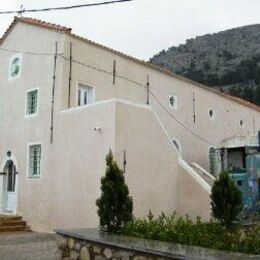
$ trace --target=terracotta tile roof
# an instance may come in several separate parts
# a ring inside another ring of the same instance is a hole
[[[72,29],[58,25],[50,23],[45,22],[40,20],[27,17],[15,17],[13,21],[7,29],[0,40],[0,45],[18,22],[20,22],[33,25],[47,29],[56,31],[58,32],[70,34]]]
[[[15,17],[15,21],[16,20],[26,23],[42,27],[48,29],[54,30],[60,32],[71,33],[71,30],[73,29],[59,25],[54,24],[45,22],[40,20],[27,17]]]
[[[87,43],[91,45],[111,52],[134,62],[145,66],[174,78],[188,83],[194,85],[207,91],[212,92],[218,95],[245,106],[257,111],[260,112],[260,106],[256,105],[245,100],[219,91],[215,89],[202,84],[196,82],[173,73],[170,71],[161,67],[145,61],[137,59],[133,57],[105,46],[92,41],[77,35],[71,33],[72,29],[67,27],[50,23],[45,22],[40,20],[26,17],[15,17],[14,20],[6,31],[3,36],[0,40],[0,45],[10,32],[17,22],[21,22],[41,27],[47,29],[52,30],[69,35],[71,37],[78,39]]]

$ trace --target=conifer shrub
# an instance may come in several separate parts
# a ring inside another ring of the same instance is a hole
[[[219,177],[219,179],[215,181],[212,187],[211,198],[212,202],[211,203],[213,216],[217,219],[227,228],[228,228],[232,225],[232,221],[236,220],[237,215],[242,211],[242,195],[239,189],[235,185],[233,181],[230,178],[227,172],[222,172]]]
[[[115,232],[124,224],[133,219],[133,213],[132,215],[133,207],[133,201],[129,194],[128,186],[126,185],[124,175],[122,170],[118,166],[113,157],[112,151],[110,150],[106,157],[106,171],[105,176],[101,178],[101,198],[97,199],[96,204],[98,208],[98,214],[100,221],[100,227],[104,230],[111,232]]]

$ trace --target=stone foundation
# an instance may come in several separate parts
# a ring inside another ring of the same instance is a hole
[[[247,255],[203,248],[199,247],[176,244],[149,240],[117,235],[101,232],[96,229],[76,229],[74,230],[57,230],[57,242],[60,255],[62,260],[104,260],[108,259],[115,260],[147,260],[180,259],[220,259],[224,260],[239,259],[260,259],[260,256]]]
[[[112,246],[108,246],[96,243],[90,242],[85,241],[57,235],[57,239],[58,247],[60,251],[62,260],[100,260],[111,259],[115,260],[119,259],[126,260],[144,260],[148,259],[150,260],[159,258],[155,255],[138,252],[134,250],[132,251],[128,250],[124,250]],[[171,258],[160,257],[160,259],[169,259]],[[182,258],[174,258],[177,259],[184,259]]]

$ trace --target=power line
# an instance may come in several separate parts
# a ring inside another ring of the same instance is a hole
[[[169,116],[173,119],[186,130],[199,139],[204,142],[208,144],[214,146],[218,146],[208,141],[197,134],[191,130],[187,127],[181,122],[171,113],[168,110],[155,95],[149,88],[149,94],[150,92],[152,96],[157,102],[164,110],[165,111],[166,111]]]
[[[73,59],[71,59],[71,61],[79,65],[93,69],[110,75],[113,75],[113,72],[111,71],[107,71],[103,69],[100,69],[95,67],[78,61]],[[141,87],[144,87],[143,84],[136,81],[120,75],[116,74],[116,77],[123,79],[132,83]],[[63,55],[61,55],[62,58],[68,61],[70,61],[70,58],[68,58]]]
[[[18,50],[3,48],[4,47],[0,47],[0,51],[15,53],[19,53],[23,54],[43,56],[53,56],[56,54],[54,53],[46,53],[30,52],[25,51],[23,52]],[[61,53],[57,55],[62,55],[62,53]]]
[[[87,67],[98,71],[101,72],[112,75],[112,72],[111,72],[101,69],[95,67],[81,62],[73,59],[68,58],[63,55],[60,55],[60,57],[67,61],[71,61],[70,60],[75,63],[84,67]]]
[[[57,7],[53,7],[37,9],[26,9],[16,10],[2,11],[1,10],[0,15],[11,14],[20,14],[32,12],[44,12],[51,11],[64,10],[80,8],[86,7],[90,7],[104,5],[117,4],[115,3],[129,2],[134,0],[115,0],[113,1],[108,1],[96,3],[85,4],[68,6]]]

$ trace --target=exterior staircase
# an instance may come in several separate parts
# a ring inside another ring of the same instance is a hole
[[[26,231],[30,231],[30,228],[27,226],[26,221],[23,220],[21,216],[2,215],[0,215],[0,216],[0,233],[3,232],[13,232]]]
[[[211,174],[204,169],[202,167],[195,163],[192,163],[190,166],[196,171],[198,175],[212,187],[216,178]]]

